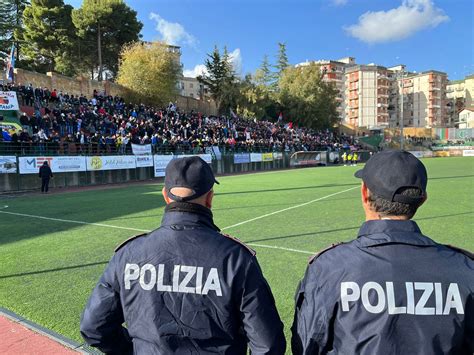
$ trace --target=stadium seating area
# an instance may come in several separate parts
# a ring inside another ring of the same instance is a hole
[[[200,153],[210,146],[219,146],[221,151],[240,152],[250,152],[334,150],[357,148],[355,139],[346,135],[339,135],[328,130],[317,131],[279,122],[251,120],[237,117],[206,117],[198,112],[183,113],[171,102],[167,108],[156,108],[128,103],[123,98],[108,96],[97,92],[91,97],[69,95],[55,89],[51,91],[46,88],[34,88],[31,84],[27,86],[19,85],[9,85],[1,88],[6,91],[16,91],[21,105],[34,108],[29,110],[32,114],[23,113],[19,120],[24,128],[23,132],[12,134],[3,131],[0,138],[16,151],[27,155],[32,147],[39,148],[41,153],[60,153],[65,151],[69,153],[100,154],[125,154],[131,151],[130,144],[152,144],[154,152],[165,153]]]

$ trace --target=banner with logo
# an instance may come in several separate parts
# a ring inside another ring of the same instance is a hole
[[[174,159],[174,155],[155,155],[153,156],[154,162],[154,176],[157,177],[164,177],[165,175],[165,171],[166,167],[171,160]]]
[[[86,171],[86,158],[82,156],[56,156],[52,157],[19,157],[19,170],[20,174],[39,174],[39,169],[46,160],[53,173],[76,172]]]
[[[132,153],[135,155],[151,155],[152,153],[151,144],[140,145],[136,144],[131,144],[132,148]]]
[[[282,160],[283,158],[283,153],[281,152],[274,152],[273,155],[273,160]]]
[[[0,156],[0,174],[7,173],[16,173],[17,171],[17,161],[15,156]]]
[[[262,160],[262,154],[260,153],[250,153],[250,158],[251,162],[261,162]]]
[[[151,167],[154,165],[153,156],[151,155],[137,155],[135,156],[136,160],[136,166],[137,168],[146,167]]]
[[[135,156],[95,156],[86,158],[87,162],[87,170],[90,171],[111,170],[128,169],[132,169],[136,168],[136,161]]]
[[[237,164],[250,163],[250,155],[247,153],[237,153],[235,154],[234,155],[234,164]]]
[[[218,146],[214,146],[210,147],[206,147],[205,152],[208,154],[215,155],[213,156],[217,159],[215,160],[220,160],[222,159],[222,155]]]
[[[0,91],[0,111],[3,110],[19,110],[19,107],[16,92],[12,91]]]
[[[463,156],[466,157],[474,157],[474,150],[463,150]]]
[[[262,161],[266,162],[271,161],[273,161],[273,153],[263,153],[262,156]]]

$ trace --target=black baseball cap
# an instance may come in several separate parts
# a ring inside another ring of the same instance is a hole
[[[167,166],[165,172],[165,188],[169,197],[173,200],[180,202],[183,202],[195,199],[205,194],[210,191],[215,183],[219,184],[215,177],[211,168],[204,160],[197,156],[193,156],[191,157],[187,157],[172,159]],[[170,190],[178,187],[191,189],[193,193],[190,196],[182,197],[174,195]]]
[[[409,152],[397,150],[389,150],[380,152],[374,155],[369,159],[364,168],[356,172],[355,176],[362,179],[370,191],[378,196],[390,201],[408,204],[420,204],[426,197],[426,190],[428,178],[426,169],[421,161]],[[421,196],[413,197],[400,194],[400,191],[405,188],[414,188],[418,189],[422,192]]]

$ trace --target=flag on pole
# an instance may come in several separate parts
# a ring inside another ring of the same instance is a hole
[[[12,46],[10,55],[7,62],[6,71],[6,79],[10,81],[13,81],[14,77],[15,57],[14,55],[15,49],[15,45],[13,44]]]
[[[279,122],[283,120],[283,116],[282,112],[279,113],[278,122]]]
[[[230,108],[230,114],[233,119],[237,119],[238,118],[234,111]]]

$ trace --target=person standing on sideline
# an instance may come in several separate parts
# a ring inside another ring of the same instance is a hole
[[[44,161],[43,165],[40,167],[39,172],[39,176],[41,179],[42,183],[41,188],[41,192],[44,193],[48,193],[49,188],[49,184],[50,178],[53,178],[52,170],[49,166],[47,161]]]
[[[209,165],[198,156],[172,159],[165,170],[165,185],[162,192],[166,205],[161,227],[152,232],[131,238],[119,246],[92,293],[81,319],[80,330],[85,341],[105,353],[140,354],[247,354],[247,345],[253,354],[284,354],[286,346],[282,323],[277,312],[273,296],[256,259],[255,252],[235,238],[222,234],[214,223],[212,214],[213,186],[217,182]]]
[[[341,157],[342,157],[343,163],[345,167],[347,164],[347,152],[344,151]]]
[[[474,254],[453,246],[439,244],[421,233],[418,226],[412,219],[420,206],[426,201],[427,173],[424,164],[410,153],[403,151],[384,151],[372,156],[363,169],[356,172],[355,176],[362,179],[361,190],[361,201],[366,217],[356,239],[346,243],[337,243],[315,255],[310,261],[306,273],[297,290],[295,315],[292,330],[292,354],[474,354]]]

